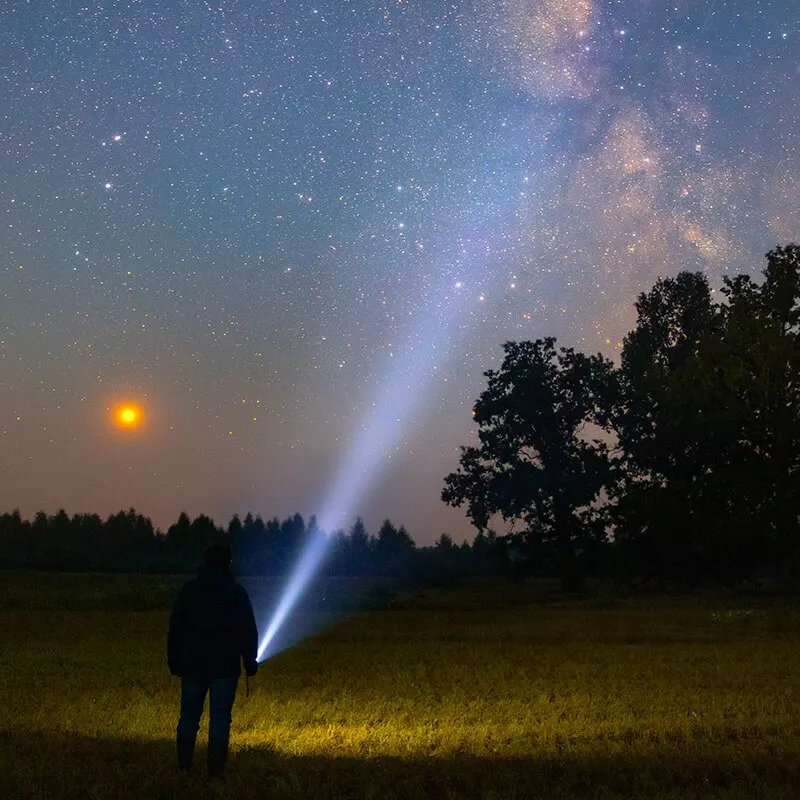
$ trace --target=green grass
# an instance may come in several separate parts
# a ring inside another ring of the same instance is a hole
[[[180,683],[166,671],[164,652],[167,612],[148,606],[154,589],[170,579],[124,577],[129,591],[118,592],[121,576],[0,576],[5,590],[0,626],[0,798],[479,798],[795,798],[800,796],[800,606],[782,599],[712,598],[550,600],[511,586],[422,593],[398,600],[387,609],[357,614],[266,662],[252,682],[248,699],[242,685],[234,711],[231,758],[226,783],[208,785],[200,750],[193,775],[175,774],[173,743]]]

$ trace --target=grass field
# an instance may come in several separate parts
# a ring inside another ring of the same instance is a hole
[[[800,606],[791,600],[744,597],[549,600],[533,589],[499,585],[423,592],[340,621],[264,663],[246,698],[242,684],[234,711],[231,757],[225,784],[206,781],[202,746],[190,777],[175,772],[173,738],[180,684],[165,669],[164,636],[175,579],[122,576],[58,576],[0,573],[0,798],[10,798],[546,798],[800,798]]]

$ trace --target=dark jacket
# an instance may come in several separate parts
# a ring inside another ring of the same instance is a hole
[[[170,619],[167,646],[168,667],[173,675],[207,679],[240,676],[242,660],[247,674],[254,674],[257,668],[258,633],[251,603],[246,590],[234,580],[232,573],[226,569],[210,569],[202,566],[197,577],[187,582],[181,589]]]

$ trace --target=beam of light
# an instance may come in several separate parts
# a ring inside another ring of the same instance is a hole
[[[422,404],[426,386],[434,374],[434,368],[445,359],[458,337],[454,335],[453,326],[462,298],[453,296],[446,300],[437,312],[431,312],[417,320],[416,337],[410,338],[379,393],[372,404],[373,411],[369,419],[364,423],[341,459],[319,517],[319,528],[300,556],[289,578],[259,646],[258,661],[268,659],[270,644],[321,564],[328,550],[330,538],[327,534],[343,527],[357,505],[379,479],[395,446],[401,438],[409,420]]]
[[[472,231],[458,239],[458,254],[453,259],[462,265],[456,279],[452,268],[439,269],[437,283],[429,293],[435,300],[424,305],[411,321],[404,348],[400,349],[371,404],[372,412],[363,423],[342,457],[318,518],[319,528],[304,550],[291,574],[259,646],[258,661],[266,660],[271,643],[319,567],[328,551],[329,539],[326,531],[334,531],[344,526],[360,502],[377,483],[410,422],[423,404],[427,387],[435,375],[437,367],[445,362],[469,326],[462,322],[486,300],[477,283],[478,276],[490,275],[493,259],[487,243],[501,237],[501,229],[506,221],[501,213],[500,224],[487,231]]]
[[[426,316],[416,321],[414,336],[393,360],[393,368],[382,383],[382,387],[372,404],[372,413],[360,428],[342,457],[319,518],[321,526],[327,530],[334,530],[343,526],[360,502],[377,483],[390,460],[393,451],[425,399],[427,386],[435,374],[435,368],[444,362],[457,339],[453,323],[462,304],[461,297],[451,297],[434,311],[429,310]]]
[[[324,530],[316,529],[301,554],[295,566],[281,595],[280,599],[266,630],[262,636],[257,655],[257,661],[265,660],[267,651],[275,636],[304,590],[315,574],[328,549],[328,537]]]

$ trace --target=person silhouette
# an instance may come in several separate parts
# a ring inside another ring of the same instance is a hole
[[[207,693],[209,696],[208,773],[211,778],[223,776],[228,753],[232,711],[243,661],[246,676],[251,677],[257,673],[258,632],[251,602],[246,590],[235,580],[231,569],[232,551],[228,544],[213,544],[207,548],[197,576],[185,583],[181,589],[170,617],[167,641],[167,659],[170,673],[181,678],[180,715],[176,732],[178,767],[187,772],[191,767],[199,725]]]

